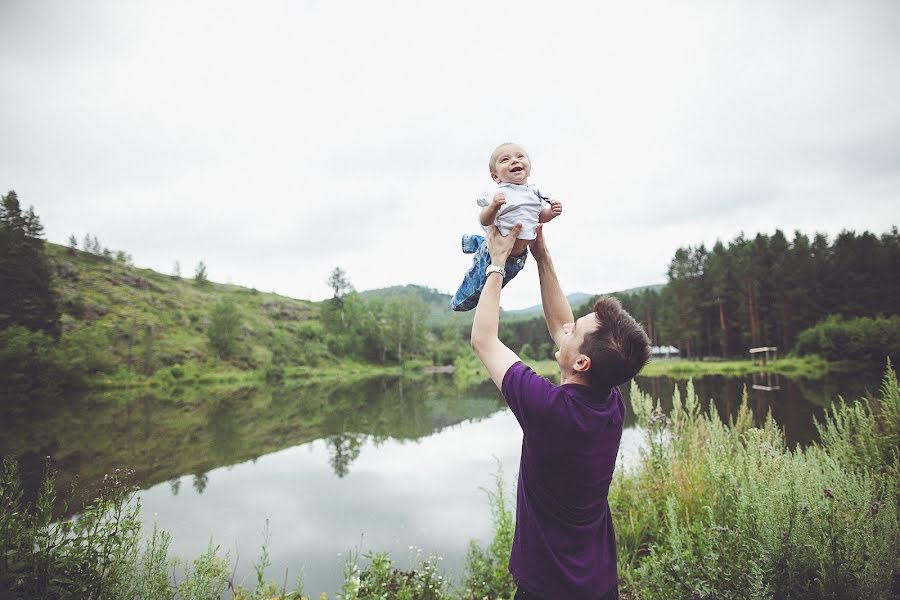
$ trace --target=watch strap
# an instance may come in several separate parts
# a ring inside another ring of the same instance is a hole
[[[486,277],[494,273],[499,273],[503,279],[505,276],[505,269],[502,267],[494,265],[489,265],[485,270]]]

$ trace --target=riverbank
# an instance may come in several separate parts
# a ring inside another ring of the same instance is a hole
[[[708,375],[719,375],[739,377],[756,373],[774,373],[791,376],[810,378],[820,378],[832,372],[844,372],[860,367],[849,362],[841,362],[827,361],[817,356],[783,358],[771,361],[764,367],[755,364],[750,360],[720,360],[654,359],[640,372],[641,376],[667,376],[676,379],[686,379]],[[556,360],[526,361],[537,373],[552,379],[558,379],[559,369]],[[878,370],[884,365],[877,365]]]
[[[349,360],[339,360],[320,366],[301,365],[249,370],[238,369],[226,363],[207,365],[188,363],[163,368],[150,375],[143,375],[122,369],[110,374],[103,374],[88,379],[86,390],[90,391],[167,388],[182,386],[253,386],[277,384],[297,385],[355,381],[375,377],[402,377],[415,378],[422,377],[425,364],[421,361],[408,361],[401,365],[380,365]]]

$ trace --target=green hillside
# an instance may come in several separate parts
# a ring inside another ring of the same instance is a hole
[[[100,256],[47,243],[45,247],[61,309],[63,335],[87,336],[95,340],[107,340],[115,367],[128,367],[139,373],[150,374],[161,368],[188,362],[203,363],[215,362],[217,358],[207,335],[212,307],[225,298],[233,300],[240,317],[237,351],[229,359],[229,366],[246,369],[263,367],[271,362],[273,341],[281,333],[306,340],[310,357],[325,352],[319,320],[320,306],[314,303],[232,285],[210,282],[200,283],[139,268]]]

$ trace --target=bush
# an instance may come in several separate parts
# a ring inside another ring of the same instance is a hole
[[[236,349],[241,325],[241,315],[233,299],[226,297],[220,300],[213,308],[210,315],[210,323],[207,333],[211,346],[222,356],[231,356]]]
[[[257,584],[251,591],[234,582],[227,555],[221,556],[211,543],[206,552],[192,561],[185,562],[185,574],[177,583],[168,576],[168,567],[181,561],[168,559],[170,535],[154,527],[148,539],[142,540],[138,501],[134,500],[133,471],[119,469],[107,476],[96,500],[84,507],[76,519],[54,520],[53,509],[56,499],[53,471],[48,463],[37,500],[32,504],[24,499],[16,462],[5,458],[0,475],[0,598],[39,598],[49,600],[73,598],[123,600],[138,598],[142,600],[210,600],[223,597],[228,590],[236,600],[266,600],[277,597],[283,600],[305,600],[300,583],[293,592],[264,579],[263,572],[268,565],[268,524],[265,531],[260,561],[255,565]]]
[[[838,316],[832,315],[825,320],[799,334],[794,350],[798,355],[817,354],[829,360],[856,360],[879,364],[883,364],[888,357],[897,360],[900,355],[900,315],[870,318],[864,317],[845,320]]]
[[[894,546],[899,536],[898,513],[900,470],[897,448],[900,395],[895,374],[889,366],[877,410],[864,401],[849,405],[838,403],[820,426],[822,444],[791,450],[784,443],[782,433],[770,417],[762,428],[753,427],[753,416],[745,400],[731,424],[723,424],[712,403],[708,414],[699,414],[699,403],[690,385],[684,401],[676,391],[671,412],[665,416],[633,384],[631,398],[637,421],[647,429],[648,445],[635,472],[618,476],[609,496],[616,520],[621,575],[639,598],[889,598],[893,574],[900,565]]]
[[[503,474],[498,462],[498,473],[495,479],[495,486],[493,490],[486,490],[491,510],[493,526],[493,534],[491,544],[484,549],[471,540],[466,559],[461,596],[462,600],[479,600],[483,598],[512,598],[517,588],[507,568],[512,545],[515,525],[513,514],[507,503]]]
[[[34,332],[19,324],[0,330],[0,384],[6,391],[26,391],[32,389],[58,390],[61,385],[61,379],[66,378],[65,368],[60,363],[55,341],[49,334],[40,331]]]
[[[437,569],[437,560],[433,555],[423,559],[418,550],[412,558],[412,569],[405,571],[396,568],[386,552],[369,553],[364,557],[369,560],[369,564],[361,570],[358,566],[355,553],[351,553],[345,572],[345,580],[340,597],[344,600],[440,600],[445,599],[446,581]]]
[[[18,325],[0,330],[0,386],[7,391],[23,392],[40,390],[49,393],[57,392],[62,389],[84,387],[89,376],[112,372],[114,368],[108,349],[108,337],[100,329],[88,326],[64,333],[59,341],[44,332],[30,330]]]

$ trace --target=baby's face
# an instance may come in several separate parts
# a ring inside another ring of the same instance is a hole
[[[515,144],[506,144],[498,149],[493,163],[494,171],[492,175],[495,182],[502,183],[526,184],[530,173],[530,161],[528,156],[522,148]]]

